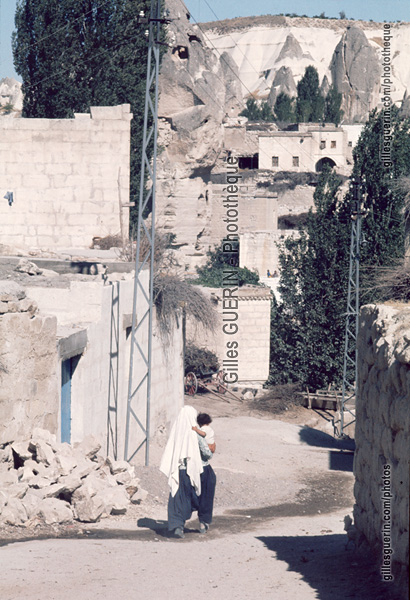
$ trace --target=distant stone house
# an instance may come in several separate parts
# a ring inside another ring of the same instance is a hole
[[[342,168],[347,166],[347,158],[350,153],[348,135],[342,128],[326,123],[298,123],[292,130],[260,133],[258,140],[259,169],[264,169],[273,171],[320,172],[325,164],[335,167]]]

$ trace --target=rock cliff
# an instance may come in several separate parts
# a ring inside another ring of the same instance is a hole
[[[293,18],[273,16],[243,18],[201,24],[200,29],[206,33],[208,45],[229,53],[237,64],[244,97],[253,96],[272,104],[280,91],[292,94],[293,87],[302,77],[307,66],[312,65],[318,70],[323,94],[332,83],[343,95],[343,107],[346,123],[365,122],[370,110],[380,103],[380,78],[383,43],[383,24],[379,23],[331,19]],[[392,68],[392,100],[400,106],[405,90],[410,87],[410,65],[407,58],[410,52],[410,23],[397,23],[391,25],[391,40],[390,52]]]
[[[342,95],[342,109],[351,122],[360,121],[368,114],[370,109],[378,105],[381,69],[376,51],[371,46],[362,30],[356,26],[347,28],[334,52],[330,66],[333,84]]]
[[[182,3],[178,0],[167,0],[167,9],[172,20],[168,27],[167,36],[168,49],[162,61],[160,78],[159,115],[159,147],[163,151],[159,153],[157,176],[157,226],[177,234],[176,244],[183,247],[187,256],[204,257],[212,239],[210,214],[212,210],[208,190],[211,173],[223,148],[223,133],[222,122],[229,117],[237,116],[243,107],[242,93],[236,63],[227,52],[215,53],[208,47],[204,34],[190,24],[188,11],[184,12]]]

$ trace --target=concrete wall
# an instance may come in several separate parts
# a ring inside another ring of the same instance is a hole
[[[226,373],[232,373],[232,377],[227,376],[226,382],[231,383],[237,374],[239,384],[262,384],[267,380],[269,372],[271,291],[267,288],[263,287],[243,286],[235,291],[232,297],[237,297],[237,308],[231,309],[223,300],[226,289],[201,288],[203,292],[214,299],[219,318],[216,331],[212,334],[196,327],[191,323],[187,321],[187,339],[193,341],[197,346],[204,347],[216,353],[222,366]],[[223,363],[229,357],[227,344],[233,342],[237,343],[237,362]],[[223,331],[224,324],[228,325],[231,323],[239,325],[237,333],[228,333],[233,329],[227,328]],[[238,314],[235,321],[233,313]]]
[[[77,114],[74,119],[0,119],[0,246],[5,254],[12,249],[50,249],[76,247],[90,247],[93,237],[121,233],[120,204],[129,202],[130,124],[131,116],[128,104],[114,107],[91,107],[91,114]],[[122,211],[122,230],[128,234],[129,210],[126,206]],[[13,202],[10,207],[3,197],[6,192],[13,192]]]
[[[33,316],[27,312],[12,312],[0,315],[0,445],[25,436],[28,430],[38,427],[47,429],[54,433],[57,431],[57,410],[59,394],[59,376],[56,333],[57,321],[54,316]]]
[[[409,444],[410,414],[410,305],[362,307],[360,318],[360,327],[358,344],[359,354],[359,391],[356,406],[356,451],[354,464],[355,482],[354,491],[356,502],[354,509],[354,523],[360,534],[359,545],[370,546],[379,561],[387,560],[385,575],[389,573],[390,566],[393,576],[404,584],[408,575],[409,515]],[[384,557],[383,550],[394,550],[391,556],[387,551]]]

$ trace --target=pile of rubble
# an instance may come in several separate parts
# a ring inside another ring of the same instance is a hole
[[[0,315],[7,313],[26,312],[30,313],[33,316],[38,310],[37,305],[34,301],[27,298],[24,288],[14,281],[0,280]]]
[[[0,448],[0,525],[28,525],[36,521],[49,525],[69,522],[75,520],[83,522],[95,522],[103,517],[125,513],[130,503],[139,504],[148,494],[139,487],[139,479],[135,478],[134,467],[125,461],[116,461],[99,453],[101,446],[92,436],[87,437],[84,441],[73,446],[67,443],[57,443],[55,435],[37,427],[28,441],[7,444]]]

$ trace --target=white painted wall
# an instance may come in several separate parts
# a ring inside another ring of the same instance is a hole
[[[105,446],[107,442],[107,420],[110,413],[111,429],[109,451],[122,459],[124,450],[130,352],[130,342],[129,317],[132,313],[133,280],[104,285],[100,282],[72,281],[69,288],[57,289],[34,287],[28,289],[28,295],[37,301],[42,313],[55,315],[61,328],[60,336],[65,336],[82,329],[86,329],[88,342],[72,377],[71,431],[72,442],[80,441],[88,434],[93,433]],[[150,426],[151,436],[155,436],[159,428],[166,427],[175,419],[183,401],[182,326],[176,327],[169,341],[161,339],[154,316]],[[144,425],[146,417],[146,386],[133,402],[132,407]],[[131,420],[129,447],[131,452],[138,447],[144,436],[136,421]],[[136,350],[134,357],[134,373],[137,379],[143,368],[142,359]],[[137,309],[137,318],[141,318],[145,308],[140,292]],[[147,333],[145,329],[138,338],[141,347],[146,348]],[[137,460],[143,460],[143,453],[139,453]],[[108,412],[109,405],[117,410]],[[57,377],[61,379],[61,368]],[[147,280],[148,273],[142,273]]]
[[[275,171],[315,172],[317,162],[321,159],[326,157],[332,159],[338,167],[346,167],[347,145],[347,133],[341,129],[335,130],[330,130],[326,128],[306,131],[275,132],[268,134],[262,134],[259,138],[259,168]],[[272,166],[272,157],[278,157],[279,161],[277,166]],[[295,166],[293,162],[294,157],[299,158],[299,166]],[[325,145],[322,149],[321,144]]]

